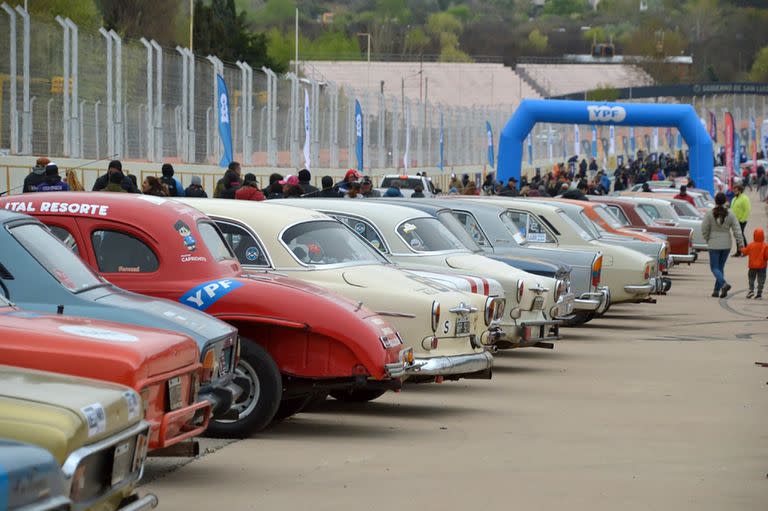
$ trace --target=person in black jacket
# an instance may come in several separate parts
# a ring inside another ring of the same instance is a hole
[[[581,180],[578,184],[576,189],[570,189],[562,194],[562,198],[567,199],[572,199],[576,200],[589,201],[586,195],[588,188],[588,184],[585,180]]]
[[[118,160],[112,160],[108,166],[107,173],[99,177],[95,182],[92,191],[100,191],[105,189],[110,182],[110,174],[118,173],[122,174],[122,163]],[[134,193],[141,193],[138,188],[129,177],[124,175],[121,181],[121,185],[127,192]]]
[[[48,158],[42,157],[37,159],[35,167],[32,168],[32,172],[25,177],[23,184],[23,193],[37,192],[37,186],[43,184],[45,181],[46,166],[51,162]]]
[[[322,189],[314,196],[322,198],[339,198],[343,196],[334,185],[333,178],[327,175],[322,177],[321,183]]]
[[[185,190],[185,196],[187,197],[204,198],[208,198],[207,194],[203,188],[201,182],[200,176],[191,176],[191,183]]]
[[[309,170],[305,169],[301,169],[298,173],[298,179],[299,183],[298,185],[301,190],[301,195],[305,195],[311,197],[316,196],[319,189],[311,184],[311,174]]]

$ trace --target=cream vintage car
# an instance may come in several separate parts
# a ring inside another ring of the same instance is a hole
[[[612,303],[651,301],[650,295],[656,287],[655,281],[651,280],[654,266],[654,260],[633,250],[600,242],[569,217],[558,204],[552,204],[523,199],[499,198],[485,198],[481,200],[505,206],[508,219],[515,223],[525,236],[529,243],[579,249],[590,248],[598,250],[603,254],[602,273],[602,283],[610,289]]]
[[[435,217],[421,210],[407,207],[407,202],[395,204],[378,201],[318,199],[303,199],[297,205],[325,213],[341,221],[397,264],[408,270],[434,270],[460,273],[492,278],[500,282],[504,288],[508,312],[501,320],[501,332],[495,342],[497,347],[508,348],[534,346],[552,348],[551,340],[559,339],[559,317],[567,317],[573,312],[574,296],[568,292],[566,283],[552,278],[531,274],[471,250]]]
[[[216,222],[246,271],[256,279],[260,273],[275,272],[325,287],[374,310],[389,321],[396,328],[405,344],[413,348],[416,364],[407,370],[410,381],[432,381],[436,379],[491,378],[492,355],[485,347],[483,337],[491,334],[504,310],[504,299],[460,292],[435,281],[397,268],[338,221],[324,214],[295,207],[260,202],[185,198],[180,200],[200,210]]]

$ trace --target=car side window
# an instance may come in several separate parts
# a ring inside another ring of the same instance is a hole
[[[657,208],[651,205],[646,204],[642,204],[641,203],[640,208],[645,212],[654,220],[661,218],[661,215],[657,209]]]
[[[94,252],[100,272],[109,273],[148,273],[157,271],[159,267],[157,256],[145,243],[133,236],[119,231],[109,230],[97,230],[92,233],[91,239]]]
[[[70,249],[76,254],[79,255],[79,249],[76,241],[73,235],[66,229],[60,226],[48,225],[49,230],[59,239]]]
[[[473,215],[467,212],[457,211],[452,211],[453,215],[461,224],[465,230],[479,246],[490,246],[490,242],[484,234],[478,223]]]
[[[619,207],[612,205],[607,205],[607,209],[616,216],[617,216],[624,225],[631,225],[628,219],[624,213]]]
[[[335,218],[353,230],[357,234],[369,242],[378,250],[383,253],[388,253],[386,246],[378,232],[369,222],[353,217],[332,213],[328,213],[334,218]]]
[[[221,231],[226,241],[234,252],[239,262],[244,265],[267,267],[270,265],[264,249],[257,239],[243,227],[235,224],[223,221],[217,221],[216,224]]]

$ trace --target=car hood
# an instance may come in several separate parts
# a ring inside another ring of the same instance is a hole
[[[497,260],[524,271],[537,275],[555,278],[563,278],[568,276],[571,271],[571,267],[563,263],[555,264],[532,258],[515,256],[489,255],[491,259]]]
[[[9,358],[15,357],[20,366],[120,383],[134,387],[138,381],[172,371],[197,362],[199,355],[197,344],[186,335],[167,331],[67,316],[47,315],[24,311],[13,311],[0,314],[0,352],[6,352]]]
[[[431,295],[443,292],[451,292],[456,291],[438,282],[398,269],[394,268],[371,266],[363,266],[344,269],[342,273],[343,280],[349,285],[362,288],[378,288],[385,284],[406,292]]]

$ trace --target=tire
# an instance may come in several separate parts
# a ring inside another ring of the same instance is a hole
[[[280,404],[273,418],[273,422],[279,422],[292,416],[304,410],[314,397],[312,394],[305,396],[283,399]]]
[[[372,401],[383,395],[387,390],[357,389],[347,389],[345,390],[330,391],[330,395],[335,399],[343,402],[358,403],[362,403]]]
[[[282,395],[282,378],[278,367],[267,351],[254,342],[243,338],[241,342],[241,359],[236,369],[236,380],[243,378],[249,381],[250,389],[245,389],[244,394],[233,406],[240,412],[239,418],[235,420],[214,420],[210,422],[207,432],[207,436],[229,438],[242,438],[256,432],[260,431],[270,424],[279,408]]]
[[[587,312],[585,313],[576,313],[573,319],[568,320],[567,326],[580,326],[586,324],[597,316],[594,312]]]

